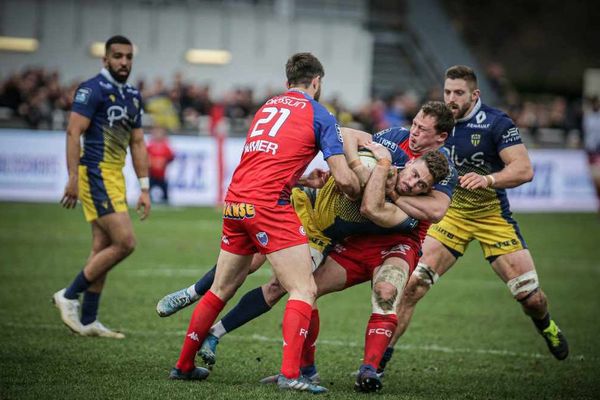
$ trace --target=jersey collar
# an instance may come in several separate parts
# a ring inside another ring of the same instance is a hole
[[[474,107],[469,114],[466,115],[462,118],[455,121],[457,122],[463,122],[469,120],[478,112],[481,107],[481,98],[478,98],[478,99]]]
[[[126,85],[121,83],[120,83],[114,79],[110,73],[106,68],[102,68],[100,72],[100,74],[112,84],[116,86],[120,89],[121,89]]]
[[[307,97],[311,99],[314,99],[308,93],[300,89],[295,88],[291,88],[287,90],[287,92],[291,92],[289,91],[300,93]]]

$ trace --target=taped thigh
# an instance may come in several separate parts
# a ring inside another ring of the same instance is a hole
[[[527,272],[508,281],[507,285],[513,296],[515,298],[522,302],[529,298],[539,290],[539,283],[537,274],[535,270]],[[522,298],[518,299],[518,295],[526,295]]]

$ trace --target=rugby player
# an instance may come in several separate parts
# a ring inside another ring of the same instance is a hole
[[[546,295],[541,289],[533,260],[519,229],[517,222],[513,219],[505,189],[518,186],[533,179],[533,171],[527,150],[514,123],[505,113],[482,103],[475,73],[470,67],[458,65],[446,70],[444,89],[444,101],[451,108],[457,124],[445,144],[460,175],[460,184],[457,188],[446,216],[438,223],[430,228],[423,245],[423,255],[414,274],[410,278],[398,309],[398,326],[378,371],[382,372],[392,355],[394,345],[406,330],[419,300],[424,297],[434,283],[456,263],[472,240],[477,240],[493,270],[505,283],[514,299],[520,303],[525,314],[529,316],[553,356],[559,360],[565,359],[569,352],[567,340],[549,313]],[[411,199],[403,199],[402,202],[411,203]]]
[[[134,167],[142,190],[136,207],[142,220],[147,219],[151,207],[149,194],[148,159],[141,125],[142,103],[139,91],[126,82],[132,68],[133,48],[131,41],[123,36],[112,36],[105,44],[104,66],[98,75],[80,85],[76,91],[67,129],[67,162],[69,177],[61,203],[67,209],[75,208],[78,198],[82,203],[85,219],[91,224],[92,236],[92,250],[84,267],[71,284],[53,295],[53,301],[60,311],[62,321],[73,331],[83,336],[99,336],[120,339],[125,337],[123,333],[114,331],[104,326],[97,318],[100,297],[108,272],[122,260],[132,253],[135,247],[135,238],[131,221],[127,209],[125,183],[122,170],[129,145]],[[80,138],[83,134],[83,152],[80,152]],[[81,292],[83,299],[79,315]]]
[[[421,152],[434,150],[442,145],[453,125],[453,119],[450,111],[442,102],[431,102],[424,105],[418,114],[410,131],[402,128],[390,129],[375,135],[374,139],[385,145],[391,151],[395,164],[400,160],[406,160],[405,148],[413,158]],[[331,207],[332,201],[320,201],[335,192],[333,182],[329,181],[329,187],[320,191],[315,202],[314,209],[299,205],[303,200],[302,192],[295,188],[294,204],[303,222],[311,240],[311,246],[320,251],[313,251],[314,267],[318,266],[322,258],[321,251],[332,242],[322,232],[341,238],[348,234],[357,233],[361,234],[378,233],[367,229],[365,224],[356,233],[349,230],[350,225],[347,220],[352,219],[352,215],[358,215],[359,204],[352,207]],[[215,350],[220,337],[265,312],[285,293],[277,283],[275,278],[268,283],[247,293],[233,309],[219,322],[212,329],[200,351],[201,356],[209,365],[215,362]],[[453,186],[456,182],[456,171],[452,168],[452,174],[426,196],[419,196],[419,200],[425,203],[419,212],[428,214],[423,218],[440,220],[449,204]],[[156,306],[160,316],[168,316],[198,299],[201,295],[212,275],[210,271],[194,285],[165,296]],[[397,249],[407,251],[390,237],[377,241],[377,236],[373,236],[374,243],[379,243],[379,247],[374,245],[373,258],[362,264],[353,263],[356,279],[349,279],[349,286],[371,279],[373,271],[383,261],[378,249],[385,251],[388,256],[393,256]],[[363,166],[354,162],[358,160],[357,146],[370,142],[371,135],[342,127],[345,149],[350,142],[355,147],[354,155],[349,158],[355,172],[361,177]],[[312,361],[303,358],[303,374],[314,379],[317,375]],[[379,224],[390,228],[400,222],[385,214],[383,218],[379,217]],[[324,178],[321,170],[307,178],[304,182],[317,185]],[[410,242],[415,250],[412,255],[417,254],[426,228],[419,230],[418,239]],[[308,334],[308,343],[313,334],[317,334],[313,327],[313,322],[318,315],[315,309]],[[317,230],[310,228],[315,225],[309,216],[314,214],[320,216]],[[265,261],[263,257],[255,256],[253,263],[255,269]],[[407,193],[417,188],[414,184],[409,188],[400,186],[400,192]],[[343,278],[337,284],[336,290],[342,290],[347,279]],[[342,268],[336,275],[347,274]],[[378,217],[373,212],[369,212],[372,219]],[[388,295],[395,290],[398,296],[398,289],[390,289]],[[413,268],[416,261],[416,256],[412,260]],[[404,173],[412,173],[409,168]],[[360,244],[351,247],[361,248]],[[369,239],[363,243],[372,243]],[[379,286],[386,288],[383,282]],[[361,236],[356,243],[361,241]]]
[[[326,389],[306,380],[300,373],[300,358],[316,292],[306,234],[290,202],[292,188],[320,149],[340,190],[352,198],[360,194],[358,178],[349,168],[344,155],[340,130],[334,117],[318,102],[324,70],[318,59],[309,53],[298,53],[289,58],[286,64],[288,91],[282,95],[271,98],[258,110],[249,129],[239,165],[234,172],[225,200],[225,210],[231,209],[244,210],[242,215],[224,213],[222,242],[214,279],[210,288],[195,307],[176,366],[171,370],[170,379],[201,380],[208,376],[209,370],[195,366],[195,356],[217,316],[246,278],[254,253],[265,254],[278,280],[290,295],[283,315],[283,360],[277,384],[282,389],[323,393]]]

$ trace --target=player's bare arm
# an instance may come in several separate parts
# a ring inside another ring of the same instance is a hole
[[[532,180],[534,175],[532,166],[525,145],[521,144],[517,144],[503,149],[499,154],[505,166],[502,170],[489,175],[481,175],[471,172],[466,174],[460,178],[460,184],[463,188],[472,190],[489,187],[498,188],[512,188]]]
[[[147,183],[148,175],[148,158],[146,146],[144,140],[143,131],[140,127],[132,130],[130,144],[132,158],[134,169],[141,185],[141,192],[136,206],[136,210],[140,216],[141,221],[142,220],[146,219],[150,213],[151,203],[149,193],[149,187]]]
[[[350,169],[347,163],[345,155],[340,154],[336,155],[333,155],[326,159],[331,172],[331,174],[334,178],[339,189],[348,196],[353,199],[356,199],[360,196],[361,190],[357,175]]]
[[[317,168],[313,170],[307,175],[303,176],[298,180],[298,184],[304,186],[317,189],[322,188],[325,184],[331,175],[330,171],[328,171],[321,169]]]
[[[344,142],[344,151],[348,164],[352,170],[357,176],[360,182],[361,187],[365,186],[369,178],[371,171],[359,161],[358,147],[364,147],[365,144],[372,141],[372,136],[366,132],[354,129],[343,127],[341,131]]]
[[[368,218],[373,222],[381,227],[388,228],[394,227],[405,221],[409,216],[395,205],[386,201],[386,183],[390,175],[391,161],[391,155],[385,147],[375,143],[368,143],[364,146],[369,149],[377,160],[377,164],[373,170],[364,192],[360,210],[362,215]]]
[[[430,193],[417,196],[398,196],[393,199],[394,203],[409,216],[422,221],[427,221],[435,223],[439,222],[444,216],[451,202],[451,198],[442,192],[433,189]]]
[[[65,208],[70,209],[75,208],[77,203],[79,190],[78,185],[78,171],[80,152],[80,140],[81,136],[88,128],[90,123],[90,119],[73,111],[70,115],[67,130],[67,142],[66,146],[68,175],[68,181],[65,188],[64,194],[61,200],[61,205]]]

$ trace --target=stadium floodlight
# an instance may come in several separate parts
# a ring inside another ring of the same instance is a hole
[[[92,57],[98,58],[102,58],[105,54],[105,42],[97,41],[96,42],[92,42],[89,47],[89,52]],[[134,43],[133,48],[133,54],[137,56],[138,49],[136,45]]]
[[[232,56],[230,52],[225,50],[194,49],[188,49],[185,54],[185,58],[188,63],[195,64],[203,64],[224,65],[230,63]]]
[[[36,52],[39,46],[39,40],[32,38],[17,37],[5,36],[0,36],[0,51],[25,52]]]

